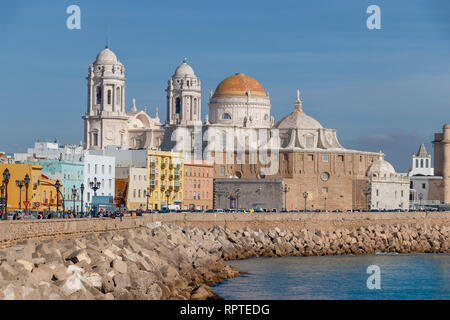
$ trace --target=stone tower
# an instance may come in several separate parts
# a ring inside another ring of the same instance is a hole
[[[202,125],[201,116],[201,81],[196,76],[191,66],[186,63],[186,59],[184,59],[183,63],[178,66],[173,76],[168,81],[168,86],[166,90],[167,94],[167,116],[166,125],[197,126]]]
[[[443,182],[439,183],[438,190],[440,194],[440,200],[445,203],[450,203],[450,124],[445,124],[443,127],[443,133],[435,133],[435,138],[433,142],[434,148],[434,172],[435,176],[441,176]]]
[[[122,146],[126,143],[127,121],[128,118],[125,112],[125,69],[123,64],[119,61],[114,53],[107,46],[98,54],[94,63],[89,66],[89,71],[87,79],[88,89],[87,109],[86,113],[83,117],[84,121],[84,147],[87,149],[103,149],[108,146]]]

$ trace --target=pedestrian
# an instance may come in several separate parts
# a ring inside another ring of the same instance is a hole
[[[120,214],[120,221],[122,222],[123,217],[124,215],[122,211]]]

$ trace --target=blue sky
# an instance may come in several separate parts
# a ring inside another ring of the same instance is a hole
[[[410,166],[411,155],[423,140],[430,151],[434,133],[440,131],[447,119],[450,96],[450,4],[446,1],[408,0],[386,1],[233,1],[76,1],[48,0],[44,1],[1,1],[0,6],[0,104],[2,112],[2,133],[0,137],[0,150],[11,152],[25,150],[37,139],[57,139],[62,143],[79,143],[83,138],[83,123],[81,117],[86,109],[86,79],[88,68],[109,37],[110,47],[125,65],[127,79],[126,96],[127,106],[136,97],[138,107],[147,106],[152,115],[158,105],[161,119],[165,119],[165,88],[177,65],[186,57],[202,81],[203,93],[202,110],[206,115],[209,90],[214,89],[224,78],[237,72],[243,72],[257,79],[270,94],[272,105],[272,114],[277,120],[292,111],[297,87],[301,90],[304,111],[318,120],[324,127],[337,129],[339,141],[346,147],[369,151],[383,150],[397,171],[403,171]],[[81,30],[67,30],[66,25],[66,7],[75,3],[81,7]],[[371,3],[381,7],[381,30],[367,30],[366,25],[366,9]]]

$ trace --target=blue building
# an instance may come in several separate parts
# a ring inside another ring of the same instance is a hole
[[[36,162],[42,166],[42,173],[52,179],[60,181],[62,185],[60,190],[62,194],[64,209],[69,210],[76,210],[76,212],[81,212],[81,193],[80,189],[81,185],[84,181],[84,162],[81,156],[78,161],[59,159],[41,159]],[[72,188],[76,190],[76,195],[73,196]]]

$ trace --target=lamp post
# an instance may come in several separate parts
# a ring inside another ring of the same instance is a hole
[[[239,209],[239,200],[240,192],[240,188],[239,188],[235,190],[236,200],[236,209]]]
[[[81,213],[84,214],[84,208],[83,210],[84,205],[83,196],[85,188],[84,183],[82,183],[80,187],[81,195]]]
[[[308,195],[308,192],[303,192],[303,195],[302,193],[304,200],[304,212],[306,212],[306,203]]]
[[[4,214],[4,219],[2,214],[2,219],[7,220],[7,209],[8,193],[8,185],[10,178],[10,173],[8,169],[6,168],[3,173],[3,182],[5,186],[5,191]]]
[[[420,193],[419,193],[418,197],[419,195],[420,206],[420,210],[422,210],[422,203],[423,195],[424,194]]]
[[[4,199],[5,186],[3,182],[1,186],[0,185],[1,195],[1,202],[0,202],[2,206],[1,211],[1,215],[3,215],[5,202]]]
[[[94,195],[95,197],[97,196],[96,193],[99,188],[100,190],[101,184],[99,180],[98,182],[96,177],[94,177],[94,181],[90,181],[90,188],[94,191]],[[95,214],[97,214],[97,206],[95,206]]]
[[[169,210],[169,203],[170,191],[168,190],[166,190],[165,193],[167,199],[167,203],[166,204],[167,210]]]
[[[55,184],[56,192],[56,199],[57,197],[56,202],[57,207],[56,209],[57,213],[59,210],[59,190],[61,186],[60,182],[58,179]]]
[[[73,208],[73,213],[76,213],[75,204],[75,202],[77,194],[77,190],[75,186],[75,184],[71,190],[72,192]]]
[[[149,204],[150,192],[151,192],[149,187],[147,187],[147,190],[146,197],[147,200],[146,203],[147,201],[146,206],[147,204],[146,208],[147,213],[149,209]]]
[[[28,174],[26,174],[24,180],[25,187],[26,191],[25,210],[27,212],[28,212],[28,208],[29,204],[28,199],[28,189],[30,181],[30,178]]]
[[[285,194],[285,206],[284,211],[287,211],[287,194],[290,190],[290,187],[287,186],[287,184],[284,185],[284,189],[283,191]]]
[[[19,189],[19,210],[21,210],[21,193],[22,189],[25,184],[24,180],[15,180],[16,184]]]

